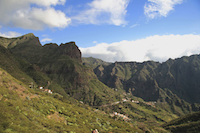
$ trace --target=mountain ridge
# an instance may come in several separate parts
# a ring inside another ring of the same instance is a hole
[[[0,114],[1,118],[9,121],[0,120],[0,132],[5,130],[5,132],[11,131],[22,132],[26,132],[36,127],[40,130],[56,132],[61,132],[80,131],[77,127],[84,127],[84,131],[91,131],[97,129],[102,132],[116,131],[127,132],[168,132],[159,126],[179,116],[193,112],[199,111],[200,107],[198,103],[192,103],[192,99],[186,95],[187,91],[180,88],[186,86],[187,83],[198,90],[198,76],[194,74],[199,71],[199,59],[198,55],[191,56],[191,60],[189,57],[183,57],[182,60],[170,60],[161,64],[153,61],[147,61],[142,63],[134,62],[123,62],[107,63],[101,60],[93,58],[82,59],[81,52],[75,42],[71,42],[59,45],[52,43],[46,44],[42,46],[38,38],[32,34],[28,34],[18,38],[0,38],[0,79],[0,86],[2,86],[0,90],[0,107],[2,107],[4,112]],[[49,94],[39,89],[41,86],[45,89],[53,90],[53,94]],[[40,121],[37,125],[29,126],[36,121]],[[56,124],[56,127],[50,127],[48,123]],[[14,112],[16,116],[10,116],[10,111]],[[17,118],[21,118],[28,123],[25,123]],[[15,123],[9,118],[17,119]],[[11,46],[10,40],[14,42]],[[190,100],[191,104],[185,101]],[[39,113],[42,117],[37,117]],[[183,86],[181,81],[185,82]],[[172,87],[180,87],[177,89]],[[29,88],[30,84],[32,89]]]
[[[171,106],[169,110],[174,111],[178,114],[183,114],[174,107],[178,105],[183,112],[199,111],[199,101],[200,103],[199,95],[200,90],[198,88],[199,84],[198,82],[200,69],[200,55],[193,55],[188,57],[186,56],[172,60],[171,58],[165,62],[161,63],[152,61],[146,61],[141,63],[135,62],[116,62],[106,66],[101,64],[94,69],[94,71],[100,81],[112,88],[122,89],[131,94],[135,96],[143,98],[146,101],[156,101],[160,102],[160,106],[164,107],[161,102],[166,102]]]
[[[76,42],[71,42],[59,45],[50,43],[43,46],[39,42],[37,37],[32,34],[28,34],[18,38],[14,38],[18,41],[14,47],[4,47],[6,51],[10,52],[9,56],[13,56],[13,60],[9,60],[13,63],[16,59],[16,63],[21,62],[16,66],[20,67],[20,74],[23,70],[24,75],[28,75],[34,79],[30,79],[30,81],[35,83],[38,86],[47,86],[48,83],[53,83],[49,87],[53,90],[61,93],[61,92],[65,95],[69,95],[86,103],[90,105],[100,105],[110,101],[115,101],[119,94],[114,91],[99,81],[96,76],[93,72],[93,70],[89,68],[82,65],[81,52],[75,43]],[[5,42],[6,38],[1,38],[0,37],[0,41]],[[8,63],[4,70],[10,67]],[[2,65],[4,64],[6,60],[2,60]],[[0,45],[4,46],[4,43],[0,43]],[[8,41],[13,39],[7,38]],[[17,74],[14,74],[18,79]],[[109,92],[109,95],[105,94]]]

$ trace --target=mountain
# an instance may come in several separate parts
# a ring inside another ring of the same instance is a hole
[[[142,63],[132,62],[116,62],[106,66],[104,65],[100,65],[95,68],[94,71],[100,81],[101,81],[111,88],[115,88],[124,90],[129,93],[135,96],[140,97],[146,101],[156,101],[160,102],[160,105],[167,103],[171,106],[171,111],[175,112],[180,115],[184,112],[188,113],[192,111],[199,111],[199,104],[193,104],[200,102],[200,85],[198,81],[200,78],[200,55],[191,55],[193,56],[179,58],[174,60],[170,59],[167,61],[162,63],[151,61],[147,61]],[[180,109],[175,109],[178,107]],[[162,107],[166,107],[165,105]]]
[[[39,39],[32,34],[28,34],[17,38],[0,38],[0,106],[1,110],[0,115],[0,132],[43,132],[90,132],[95,129],[97,129],[101,132],[151,132],[168,132],[163,128],[159,126],[177,117],[177,115],[156,106],[155,103],[146,103],[143,99],[133,96],[121,89],[110,88],[98,80],[92,69],[86,66],[82,65],[81,52],[76,45],[75,42],[71,42],[59,45],[52,43],[42,46],[39,41]],[[45,92],[46,89],[53,90],[52,94]],[[100,65],[110,65],[100,61]],[[44,89],[40,89],[42,86]]]
[[[140,133],[145,132],[161,132],[165,133],[168,132],[159,125],[162,124],[177,117],[177,116],[160,108],[153,107],[143,101],[142,99],[134,97],[134,100],[139,100],[139,103],[135,103],[130,100],[131,99],[118,102],[110,103],[106,105],[98,106],[89,106],[73,98],[68,96],[66,97],[55,92],[52,94],[45,92],[44,89],[40,89],[36,87],[30,88],[26,83],[19,80],[15,78],[7,72],[0,67],[0,106],[1,110],[0,115],[0,132],[2,133],[13,132],[18,133],[25,132],[29,133],[36,132],[41,132],[43,133],[48,132],[52,133],[57,132],[90,132],[95,129],[103,133],[116,132],[136,132]]]
[[[81,101],[90,105],[99,105],[119,100],[122,96],[111,89],[98,80],[92,69],[82,65],[81,55],[80,51],[76,45],[75,42],[71,42],[59,45],[51,43],[43,46],[40,43],[38,38],[31,33],[17,38],[5,38],[1,37],[0,42],[2,54],[1,53],[2,58],[1,63],[2,68],[9,72],[13,76],[18,79],[28,84],[32,82],[34,83],[35,87],[39,86],[43,86],[61,94],[65,96],[69,95]]]
[[[99,59],[91,58],[81,58],[81,52],[75,42],[70,42],[58,45],[54,43],[45,44],[43,47],[38,38],[31,33],[15,38],[6,38],[0,37],[0,106],[1,110],[0,115],[0,132],[31,132],[37,128],[37,132],[90,132],[96,128],[101,132],[169,132],[165,129],[172,131],[172,126],[162,126],[179,116],[200,110],[199,100],[199,85],[198,81],[199,77],[199,55],[195,55],[188,57],[184,57],[173,60],[171,59],[162,63],[151,61],[147,61],[142,63],[132,62],[122,62],[108,63]],[[46,93],[44,89],[53,90],[53,94]],[[40,90],[41,87],[45,88]]]
[[[91,57],[82,57],[82,61],[83,65],[88,66],[86,67],[91,67],[93,69],[100,65],[105,65],[106,66],[110,64],[111,64],[111,63],[106,62],[100,59],[98,59]]]

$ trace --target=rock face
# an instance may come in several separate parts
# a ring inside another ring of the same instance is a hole
[[[101,81],[110,87],[120,89],[120,88],[125,90],[128,92],[132,92],[133,95],[141,97],[145,100],[149,101],[154,101],[158,99],[159,95],[158,85],[155,79],[155,76],[154,69],[158,67],[159,63],[153,62],[146,62],[142,63],[132,62],[116,62],[108,66],[99,66],[93,70],[99,79]]]
[[[61,44],[59,47],[59,52],[62,52],[60,53],[65,54],[69,56],[73,59],[75,59],[79,61],[81,63],[82,63],[81,56],[81,52],[75,43],[76,42],[68,42],[70,43]]]
[[[18,38],[11,39],[7,39],[9,43],[5,44],[3,44],[13,52],[13,53],[18,55],[31,63],[37,63],[38,60],[41,60],[41,58],[45,58],[47,55],[51,57],[54,56],[62,55],[64,56],[68,56],[71,58],[76,60],[81,63],[81,53],[79,49],[76,45],[75,42],[71,42],[63,44],[62,43],[59,47],[57,44],[53,43],[45,44],[43,47],[41,44],[38,37],[35,37],[34,34],[30,33],[28,34],[27,34]]]
[[[190,103],[200,103],[200,81],[199,83],[200,75],[200,55],[191,55],[193,56],[179,58],[174,60],[170,59],[168,61],[161,63],[150,61],[145,62],[141,63],[133,62],[116,62],[107,66],[100,65],[93,70],[99,79],[101,81],[110,87],[114,88],[123,89],[130,92],[134,95],[142,98],[147,101],[153,101],[170,102],[174,101],[175,105],[181,105],[181,101],[177,99],[178,97]]]
[[[20,67],[20,73],[21,71],[25,72],[24,75],[29,75],[26,77],[32,78],[33,82],[38,85],[47,86],[47,82],[49,87],[56,92],[61,93],[66,96],[69,95],[90,105],[97,105],[106,104],[104,103],[116,100],[115,97],[118,94],[98,80],[98,79],[91,68],[86,67],[82,65],[81,54],[80,49],[76,46],[75,42],[71,42],[63,44],[59,46],[57,44],[53,43],[46,44],[43,46],[40,44],[39,39],[32,34],[28,34],[17,38],[0,38],[0,43],[2,50],[9,52],[15,58],[9,61],[12,62],[16,60],[13,66],[17,63],[18,64],[16,69]],[[5,61],[0,61],[1,65],[6,63],[8,65],[3,68],[7,68],[13,63],[8,63],[4,60]],[[19,78],[19,75],[15,74],[16,78]]]

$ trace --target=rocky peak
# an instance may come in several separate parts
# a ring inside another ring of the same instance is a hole
[[[78,47],[75,43],[76,42],[67,42],[69,43],[61,44],[59,47],[59,52],[62,54],[70,56],[72,58],[77,60],[81,63],[82,62],[81,57],[81,52]]]
[[[35,35],[33,33],[29,33],[22,36],[23,37],[35,37]]]
[[[13,38],[5,38],[1,37],[0,40],[0,45],[4,46],[6,48],[12,48],[18,45],[19,44],[29,44],[30,42],[34,42],[31,44],[37,45],[41,45],[38,37],[34,37],[36,36],[32,33],[30,33],[19,37]]]
[[[38,36],[37,38],[33,33],[29,33],[27,34],[26,34],[22,36],[16,38],[17,40],[21,40],[25,41],[31,39],[38,39],[39,40]]]

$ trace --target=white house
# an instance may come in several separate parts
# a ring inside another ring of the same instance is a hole
[[[43,87],[39,87],[39,89],[43,89]]]
[[[52,90],[46,89],[44,89],[44,91],[50,93],[48,94],[52,94]]]

